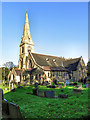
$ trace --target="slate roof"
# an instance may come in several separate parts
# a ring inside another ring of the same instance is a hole
[[[33,56],[37,64],[40,64],[38,65],[43,66],[41,67],[45,70],[60,71],[72,71],[76,70],[79,62],[81,58],[81,57],[73,59],[67,59],[60,57],[48,55],[39,54],[35,53],[32,53]]]
[[[80,58],[74,58],[76,59],[65,60],[63,64],[64,64],[65,68],[69,70],[67,71],[73,71],[77,70],[78,63],[80,62]]]
[[[56,67],[44,66],[43,69],[47,71],[67,71],[69,70],[64,67],[60,66],[61,67]]]
[[[62,66],[62,62],[66,59],[60,57],[48,55],[39,54],[35,53],[32,53],[33,56],[37,64],[39,64],[41,66],[47,66],[54,67],[58,67]],[[55,63],[54,61],[55,59]]]

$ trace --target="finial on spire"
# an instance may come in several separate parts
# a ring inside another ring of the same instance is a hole
[[[27,10],[26,8],[26,12],[27,14]]]

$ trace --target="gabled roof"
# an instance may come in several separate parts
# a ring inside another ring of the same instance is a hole
[[[70,71],[78,70],[77,69],[78,63],[80,62],[80,58],[74,58],[76,59],[65,60],[63,64],[64,64],[65,68],[69,70]]]
[[[60,57],[48,55],[39,54],[35,53],[32,53],[33,56],[37,64],[39,64],[41,66],[47,66],[54,67],[58,67],[62,66],[62,62],[66,59]]]
[[[16,74],[20,76],[22,71],[24,70],[22,69],[17,69],[19,68],[15,69],[14,69],[16,73]]]
[[[48,70],[59,71],[72,71],[77,69],[78,64],[81,59],[81,57],[73,59],[67,59],[60,57],[48,55],[39,54],[35,53],[32,53],[33,56],[37,64],[41,66],[44,70]]]

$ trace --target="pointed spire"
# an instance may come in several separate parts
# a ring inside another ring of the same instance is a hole
[[[27,11],[26,10],[26,15],[24,27],[22,39],[22,41],[27,40],[29,40],[30,44],[33,44],[33,42],[31,37],[29,24],[28,15]]]

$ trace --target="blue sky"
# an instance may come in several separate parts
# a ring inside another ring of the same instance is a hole
[[[35,52],[40,53],[58,56],[61,56],[67,58],[73,58],[82,56],[86,64],[88,60],[88,3],[82,2],[73,3],[71,2],[61,2],[57,3],[53,2],[49,3],[39,3],[41,2],[35,3],[26,2],[15,3],[11,3],[7,2],[9,3],[2,3],[2,59],[3,63],[8,61],[12,61],[15,63],[13,64],[18,64],[19,56],[20,49],[19,48],[20,43],[23,32],[25,17],[26,10],[27,10],[29,18],[30,27],[31,35],[33,41],[35,45]]]

